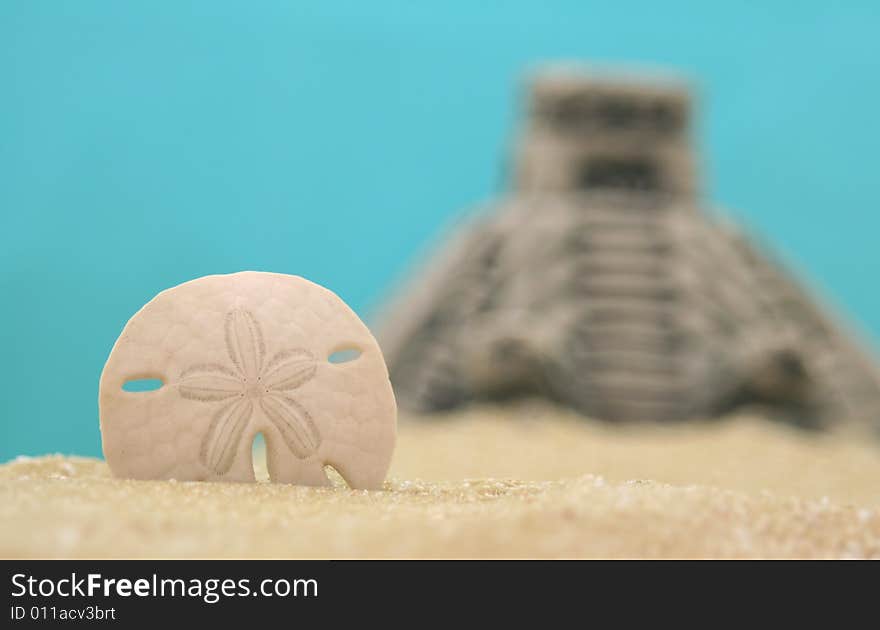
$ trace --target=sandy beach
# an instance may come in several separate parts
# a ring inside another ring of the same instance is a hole
[[[265,483],[245,484],[128,481],[113,479],[102,460],[57,455],[18,459],[0,466],[0,553],[1,557],[176,558],[181,557],[352,558],[880,558],[880,446],[853,437],[807,433],[758,418],[741,416],[705,424],[617,427],[583,420],[566,412],[536,403],[509,407],[481,407],[429,421],[411,417],[401,418],[399,440],[390,477],[382,492],[351,491],[342,485],[317,489]]]

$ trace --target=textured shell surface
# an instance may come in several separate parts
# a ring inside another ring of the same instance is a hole
[[[380,487],[389,467],[396,436],[396,403],[381,350],[366,325],[336,294],[298,276],[252,271],[199,278],[161,292],[130,319],[113,348],[101,376],[99,396],[100,418],[104,455],[115,476],[129,478],[253,482],[252,443],[259,432],[265,437],[268,469],[271,481],[307,485],[328,485],[324,467],[332,465],[353,488],[372,489]],[[135,379],[159,379],[163,385],[154,391],[128,392],[122,386]],[[342,350],[352,359],[337,363],[331,359]]]

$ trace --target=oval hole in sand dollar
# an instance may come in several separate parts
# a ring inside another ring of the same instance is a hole
[[[361,356],[361,349],[354,347],[346,347],[332,352],[328,357],[328,361],[333,364],[338,364],[347,363],[355,360]]]
[[[136,393],[155,391],[161,388],[164,384],[162,380],[157,378],[144,378],[142,379],[132,379],[124,382],[122,389],[127,392]]]

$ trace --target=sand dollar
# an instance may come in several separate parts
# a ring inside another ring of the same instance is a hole
[[[161,292],[130,319],[112,350],[101,376],[99,402],[104,455],[113,473],[121,478],[150,479],[255,481],[251,447],[258,432],[264,435],[271,481],[309,485],[328,485],[324,467],[333,466],[353,488],[377,488],[382,484],[390,464],[396,433],[396,405],[382,353],[369,329],[335,293],[300,277],[258,271],[203,277]],[[151,391],[128,391],[122,386],[136,379],[159,379],[162,387]]]

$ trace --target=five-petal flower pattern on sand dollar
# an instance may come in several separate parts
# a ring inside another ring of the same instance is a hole
[[[210,403],[222,403],[214,414],[202,443],[200,455],[203,463],[218,474],[226,473],[231,467],[244,431],[258,408],[275,427],[293,454],[299,458],[306,458],[317,450],[321,442],[321,436],[310,413],[289,394],[313,378],[317,367],[314,355],[305,349],[298,348],[278,351],[268,362],[262,330],[253,314],[245,310],[232,310],[225,317],[225,342],[231,365],[203,364],[193,366],[183,371],[179,381],[179,393],[183,398]]]

